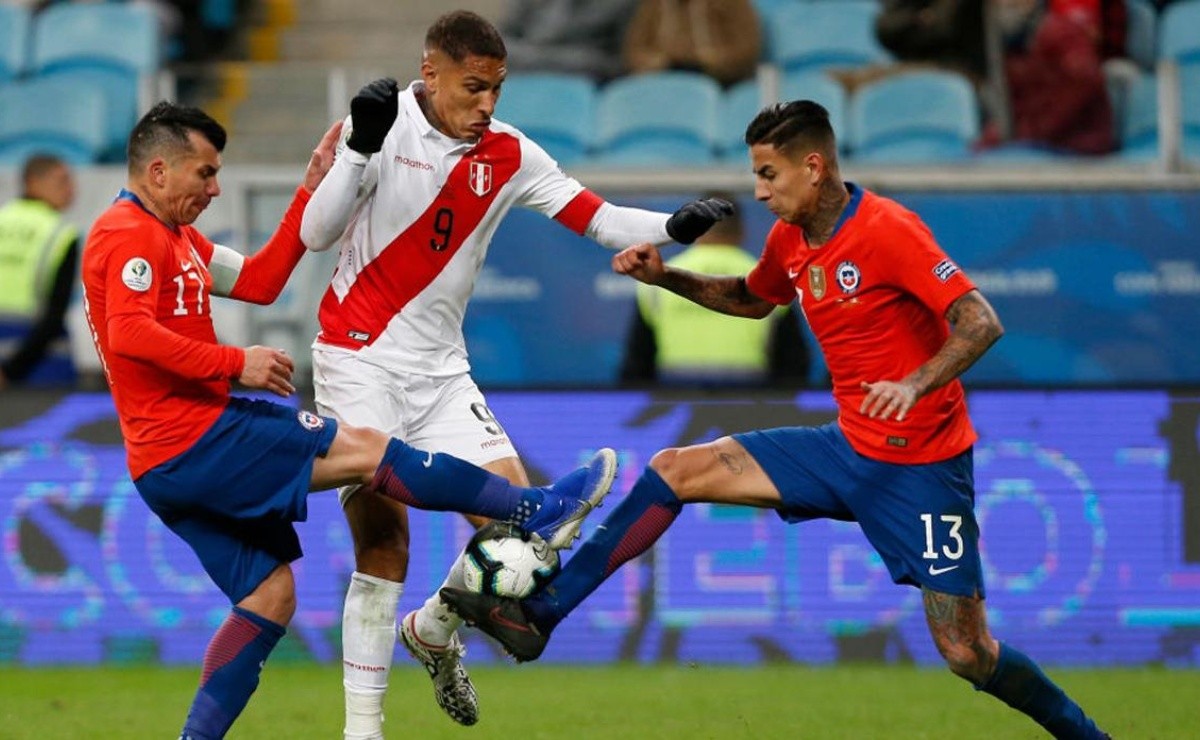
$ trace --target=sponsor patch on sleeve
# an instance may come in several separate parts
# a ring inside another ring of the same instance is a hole
[[[948,259],[944,259],[933,268],[934,275],[942,282],[946,282],[955,274],[960,270],[955,263]]]
[[[139,292],[145,292],[152,286],[152,270],[148,261],[140,257],[135,257],[128,260],[122,268],[122,281],[129,289]]]

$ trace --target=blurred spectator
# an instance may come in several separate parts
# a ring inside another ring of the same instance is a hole
[[[1010,113],[1012,140],[1070,154],[1101,154],[1113,151],[1116,145],[1112,110],[1103,75],[1099,40],[1088,26],[1061,14],[1049,12],[1043,0],[996,0],[996,22],[1003,39],[1003,67]],[[1002,143],[995,125],[988,125],[980,144],[986,148]]]
[[[626,33],[623,55],[627,72],[633,73],[651,72],[672,69],[704,72],[726,86],[751,77],[755,73],[761,50],[761,34],[758,16],[750,0],[642,0]]]
[[[1102,60],[1127,57],[1126,45],[1128,30],[1128,12],[1125,0],[1050,0],[1049,11],[1085,27],[1097,42]]]
[[[715,313],[665,289],[639,283],[637,293],[637,308],[630,322],[620,376],[622,385],[658,384],[690,387],[759,386],[800,387],[806,383],[810,359],[795,308],[780,308],[766,321],[756,321]],[[670,266],[701,274],[718,275],[747,275],[758,260],[740,246],[744,237],[741,214],[733,197],[727,193],[709,193],[705,197],[719,197],[735,204],[735,211],[714,226],[691,246],[667,262]]]
[[[984,25],[983,4],[978,0],[883,0],[875,25],[876,34],[881,44],[901,62],[926,63],[962,73],[978,85],[985,79],[987,71],[984,44]]]
[[[605,81],[622,73],[620,50],[626,27],[639,0],[511,0],[507,17],[501,27],[508,53],[507,66],[510,71],[554,72],[587,75],[599,81]]]
[[[52,155],[34,155],[23,166],[21,196],[0,208],[0,388],[24,381],[39,371],[53,340],[64,334],[63,319],[73,290],[79,253],[78,230],[61,215],[74,201],[75,189],[73,174],[67,164]],[[38,372],[42,378],[68,380],[71,374],[64,359],[53,372]]]

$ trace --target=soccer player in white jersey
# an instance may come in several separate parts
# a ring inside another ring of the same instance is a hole
[[[691,242],[730,211],[730,204],[716,199],[692,201],[671,215],[612,205],[564,174],[546,152],[518,130],[492,117],[506,73],[504,41],[490,23],[472,12],[455,11],[438,18],[427,32],[420,78],[401,92],[393,79],[378,80],[364,87],[351,102],[351,114],[335,164],[305,210],[301,233],[307,248],[320,251],[338,245],[340,261],[319,307],[320,331],[313,348],[315,397],[320,411],[350,424],[376,427],[422,449],[451,453],[520,484],[529,480],[514,448],[470,376],[462,328],[466,306],[493,233],[511,206],[529,207],[613,249],[640,242]],[[397,606],[407,568],[408,522],[402,506],[382,497],[361,496],[349,487],[340,494],[355,545],[356,566],[343,609],[343,656],[347,738],[382,738],[381,712],[394,646]],[[460,659],[464,651],[456,631],[461,622],[434,593],[422,608],[405,615],[399,626],[400,641],[430,672],[439,706],[457,722],[469,726],[478,720],[477,697]],[[446,585],[462,587],[462,556],[447,575]]]

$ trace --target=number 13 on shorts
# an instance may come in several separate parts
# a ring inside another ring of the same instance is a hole
[[[959,515],[936,515],[929,513],[922,513],[920,518],[924,525],[925,541],[925,548],[921,556],[927,560],[936,560],[942,557],[952,560],[958,560],[964,555],[964,543],[961,532],[963,517]],[[935,545],[935,530],[939,531],[945,529],[945,540],[949,540],[939,550]]]

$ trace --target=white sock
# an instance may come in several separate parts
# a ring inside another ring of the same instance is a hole
[[[382,708],[395,646],[395,621],[398,602],[403,590],[403,584],[356,572],[352,575],[344,606],[342,626],[343,654],[343,677],[346,717],[345,740],[382,739]]]
[[[462,619],[448,608],[436,591],[417,612],[414,623],[414,631],[425,644],[440,646],[448,645],[453,635],[463,623]],[[442,586],[465,589],[464,570],[465,549],[455,560]]]

